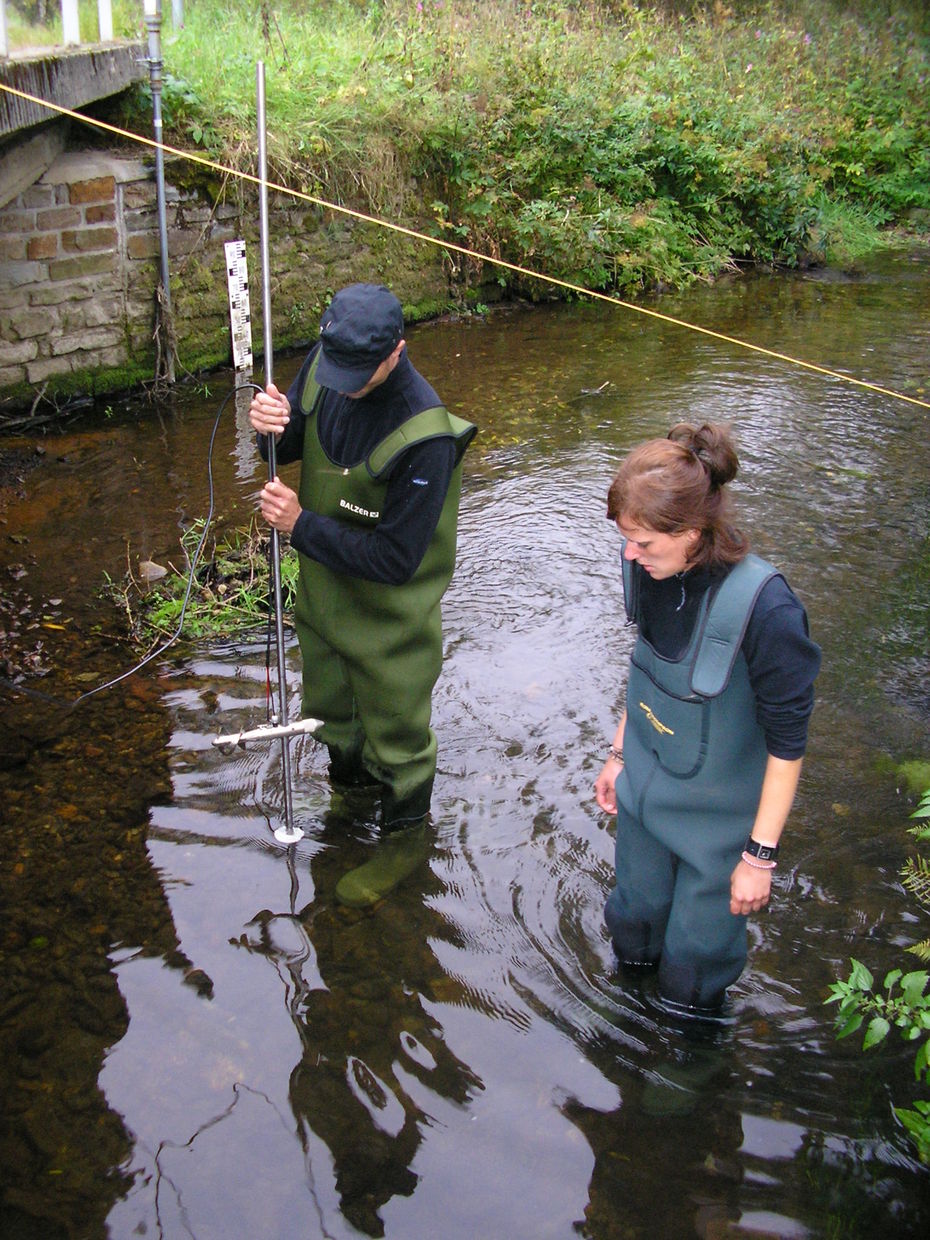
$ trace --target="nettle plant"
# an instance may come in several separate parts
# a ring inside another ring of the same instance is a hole
[[[916,1079],[930,1086],[930,973],[925,969],[906,972],[896,968],[886,975],[881,990],[876,990],[874,977],[865,965],[853,958],[849,978],[832,984],[827,1002],[839,1004],[835,1019],[838,1038],[847,1037],[866,1025],[862,1049],[867,1050],[881,1043],[894,1027],[906,1041],[919,1042],[914,1067]],[[895,1113],[907,1130],[917,1149],[921,1161],[930,1165],[930,1100],[916,1099],[911,1108],[895,1107]],[[930,913],[930,859],[919,855],[908,860],[902,870],[904,884],[926,911]],[[921,960],[930,964],[930,941],[930,937],[906,949]],[[930,819],[930,792],[928,788],[912,818]],[[930,824],[922,823],[908,830],[920,842],[930,841]]]

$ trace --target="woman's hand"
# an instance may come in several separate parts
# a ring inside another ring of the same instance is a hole
[[[254,429],[260,433],[280,435],[289,422],[290,406],[287,396],[279,391],[274,384],[269,384],[264,392],[256,392],[249,407],[249,418]]]
[[[759,911],[769,903],[773,870],[750,865],[741,859],[731,875],[731,889],[730,910],[733,915],[745,915]]]
[[[617,810],[615,787],[616,780],[624,764],[615,758],[608,758],[594,785],[596,800],[601,809],[610,814],[616,814]]]
[[[783,759],[768,755],[758,806],[751,832],[752,839],[771,848],[777,846],[792,806],[801,773],[802,759]],[[745,915],[761,910],[770,900],[772,870],[758,865],[752,865],[741,859],[732,873],[730,911],[735,915]]]

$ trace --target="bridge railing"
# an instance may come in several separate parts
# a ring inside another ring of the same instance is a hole
[[[97,30],[93,32],[86,31],[81,35],[78,0],[60,0],[62,28],[62,46],[71,47],[86,43],[107,43],[113,41],[112,0],[97,0]],[[0,0],[0,58],[10,57],[6,9],[6,0]],[[183,25],[183,0],[169,0],[174,29],[180,29]],[[143,8],[147,11],[161,8],[162,0],[144,0]]]

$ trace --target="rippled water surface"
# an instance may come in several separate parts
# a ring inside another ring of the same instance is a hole
[[[910,842],[900,763],[930,757],[930,643],[927,619],[930,441],[927,410],[618,307],[578,305],[497,311],[487,322],[439,323],[409,332],[410,355],[452,406],[482,431],[467,457],[457,572],[445,602],[446,663],[433,703],[440,750],[432,823],[418,868],[389,899],[362,913],[335,904],[336,881],[379,847],[372,824],[343,825],[329,815],[324,755],[308,740],[293,745],[296,814],[306,838],[289,849],[273,839],[284,809],[278,748],[215,749],[212,738],[264,718],[265,643],[252,635],[220,647],[183,646],[70,713],[45,700],[4,694],[2,1050],[3,1236],[252,1240],[383,1235],[398,1240],[563,1240],[747,1236],[824,1237],[927,1236],[930,1184],[891,1109],[914,1098],[913,1049],[893,1040],[864,1057],[856,1041],[836,1043],[825,992],[855,955],[881,976],[928,927],[898,879]],[[601,917],[612,874],[612,825],[596,810],[591,789],[618,714],[631,638],[622,620],[616,533],[604,518],[605,489],[623,452],[681,419],[731,420],[741,448],[740,513],[758,551],[780,564],[804,600],[825,655],[807,763],[771,910],[751,922],[752,956],[722,1027],[701,1032],[671,1026],[650,1007],[648,985],[619,975]],[[143,559],[181,563],[178,528],[207,511],[207,442],[230,376],[215,375],[208,396],[48,438],[3,503],[8,598],[20,609],[23,644],[40,634],[47,675],[29,684],[66,703],[133,662],[97,585]],[[653,303],[655,310],[915,396],[930,392],[930,274],[926,253],[900,252],[855,272],[744,280]],[[218,529],[245,523],[264,471],[230,405],[214,454]],[[287,655],[296,711],[300,664],[293,644]],[[276,365],[280,382],[296,371],[296,358]]]

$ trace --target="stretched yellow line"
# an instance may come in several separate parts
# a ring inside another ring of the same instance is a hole
[[[306,202],[447,250],[587,297],[605,302],[828,377],[929,410],[930,402],[898,392],[786,354],[673,317],[637,304],[566,281],[420,232],[270,181],[264,181],[267,188]],[[226,166],[204,157],[86,116],[0,82],[0,89],[12,95],[132,141],[199,164],[212,170],[261,186],[263,181],[253,174]]]

